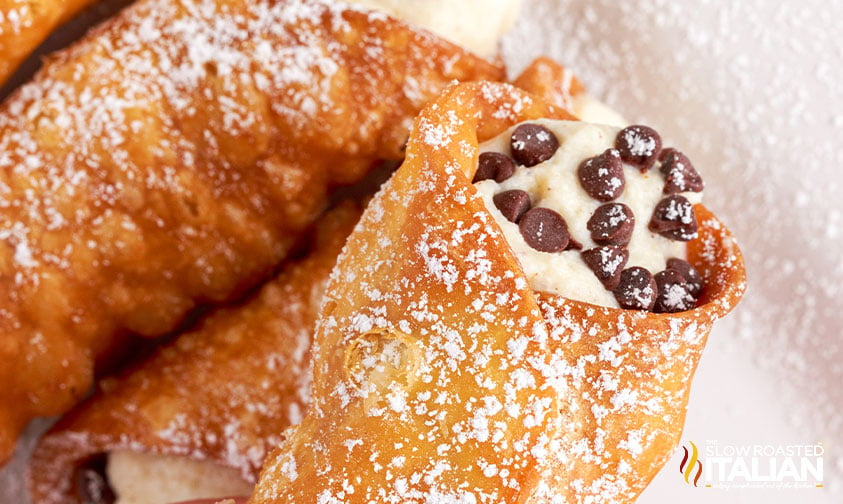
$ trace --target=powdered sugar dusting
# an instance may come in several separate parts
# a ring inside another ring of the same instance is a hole
[[[680,145],[706,177],[708,205],[717,210],[741,241],[750,272],[750,293],[729,325],[733,334],[719,333],[724,348],[753,358],[783,410],[790,412],[791,440],[843,439],[843,421],[838,412],[843,392],[835,385],[843,379],[843,348],[837,341],[843,322],[843,242],[840,237],[842,211],[838,202],[843,182],[837,169],[843,162],[843,149],[840,144],[843,91],[838,62],[841,58],[839,18],[843,17],[843,4],[818,0],[777,2],[775,9],[762,0],[739,2],[644,0],[630,2],[567,0],[556,1],[528,1],[522,20],[503,47],[514,72],[528,63],[535,54],[547,53],[570,67],[589,89],[636,122],[652,125],[672,144]],[[826,482],[839,493],[840,471],[828,464]],[[723,426],[732,423],[723,412]]]
[[[35,5],[31,0],[12,0],[8,2],[4,2],[3,8],[0,12],[0,37],[7,36],[11,34],[17,35],[27,28],[32,27],[32,18],[34,17]]]
[[[13,344],[0,346],[5,365],[0,368],[0,380],[11,393],[1,396],[4,429],[0,457],[13,445],[16,428],[33,416],[67,410],[89,388],[92,362],[117,333],[132,332],[155,337],[173,329],[196,302],[224,302],[260,280],[285,257],[295,240],[327,205],[327,191],[336,184],[358,181],[377,158],[398,156],[407,122],[429,98],[453,80],[499,77],[500,68],[382,15],[327,1],[241,2],[147,0],[135,4],[70,48],[52,57],[35,79],[10,96],[0,112],[0,303],[4,331]],[[36,369],[27,365],[37,359],[50,363]],[[413,87],[405,92],[405,75],[412,75]]]
[[[261,96],[251,67],[299,69],[294,75],[274,73],[267,94],[287,89],[291,95],[276,103],[292,103],[308,114],[301,102],[310,96],[333,110],[327,87],[337,69],[326,49],[315,44],[294,55],[249,50],[248,42],[285,40],[285,22],[297,27],[327,9],[323,4],[285,10],[277,4],[253,3],[236,16],[214,1],[174,2],[152,0],[127,10],[119,25],[105,25],[80,44],[58,56],[36,79],[7,100],[0,118],[0,247],[4,308],[14,312],[15,331],[40,334],[40,323],[64,328],[65,334],[44,333],[46,344],[4,356],[12,362],[26,362],[34,358],[57,359],[56,351],[74,371],[64,379],[64,387],[80,396],[89,385],[83,381],[93,355],[81,342],[101,347],[112,332],[122,328],[156,336],[176,325],[196,297],[223,300],[247,277],[259,275],[278,260],[292,243],[292,237],[282,237],[274,217],[259,217],[274,197],[259,189],[268,170],[256,170],[246,178],[242,169],[257,162],[258,148],[249,154],[225,144],[233,139],[260,144],[267,141],[270,118],[253,102]],[[74,399],[45,392],[26,395],[34,414],[55,411]],[[0,375],[13,393],[28,393],[27,373],[6,365]],[[195,122],[217,107],[216,121],[200,126]],[[215,209],[206,205],[209,197],[219,202]],[[179,254],[179,260],[168,259],[164,251]],[[198,111],[200,100],[215,103]]]
[[[283,477],[277,464],[291,453],[280,451],[261,477],[253,501],[325,498],[384,502],[547,502],[559,498],[603,503],[637,496],[677,443],[689,383],[710,326],[736,303],[744,289],[741,256],[724,228],[700,206],[701,235],[696,262],[704,274],[710,302],[695,310],[667,316],[601,307],[526,289],[522,269],[470,180],[478,155],[476,116],[493,123],[505,103],[518,103],[519,92],[502,85],[458,86],[425,111],[408,144],[408,159],[374,199],[374,211],[365,213],[334,270],[316,338],[313,409],[290,442],[297,466],[310,472],[293,480]],[[534,118],[550,113],[539,104],[522,101]],[[385,249],[374,246],[385,235],[400,246]],[[521,119],[517,113],[497,129],[497,133]],[[397,456],[409,457],[401,465],[385,464]],[[355,282],[344,281],[348,270],[356,271]],[[646,451],[648,463],[635,462]],[[368,458],[372,466],[353,463]],[[315,477],[320,485],[306,484]]]
[[[501,237],[466,176],[464,158],[476,159],[477,145],[469,143],[473,117],[458,109],[430,107],[410,139],[406,163],[373,200],[374,210],[365,213],[333,273],[315,345],[314,404],[292,442],[298,468],[307,468],[308,474],[293,481],[265,473],[255,493],[257,499],[285,499],[292,495],[331,499],[347,497],[381,502],[488,503],[506,501],[523,491],[524,473],[549,456],[547,429],[558,415],[555,404],[558,393],[547,353],[548,335],[537,308],[511,257],[502,258]],[[456,87],[452,99],[472,101],[486,95],[496,103],[508,103],[509,87],[486,85],[476,87],[477,96]],[[319,488],[307,483],[314,473],[330,474]],[[373,247],[384,234],[396,245],[388,248]],[[343,447],[360,437],[364,442],[354,443],[353,460]],[[357,272],[355,283],[344,282],[346,269]],[[450,154],[433,161],[427,153]],[[362,458],[368,459],[372,465],[352,464]],[[381,222],[382,211],[391,217]],[[401,456],[401,464],[390,463]]]
[[[300,262],[290,263],[276,279],[266,284],[254,298],[240,306],[218,311],[206,319],[197,330],[184,334],[156,354],[138,370],[119,380],[107,380],[89,403],[66,417],[63,429],[48,434],[34,452],[35,489],[42,502],[66,502],[76,466],[90,456],[115,450],[130,450],[205,459],[235,469],[245,481],[253,483],[268,451],[284,441],[284,429],[299,422],[310,397],[310,349],[312,331],[329,273],[344,242],[360,212],[345,205],[322,220],[315,252]],[[281,471],[293,480],[298,472],[294,460],[281,465]]]

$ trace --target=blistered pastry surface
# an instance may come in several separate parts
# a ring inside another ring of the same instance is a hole
[[[397,157],[410,119],[426,101],[452,79],[500,78],[500,68],[385,16],[318,1],[236,2],[143,0],[93,32],[76,46],[52,57],[45,69],[4,103],[0,112],[0,330],[5,334],[0,349],[0,380],[0,458],[7,456],[22,425],[32,416],[63,412],[86,392],[91,382],[92,362],[125,330],[156,336],[173,328],[196,302],[224,300],[254,284],[285,256],[293,240],[324,209],[327,191],[333,184],[351,182],[363,175],[374,157]]]
[[[309,399],[310,375],[308,370],[312,332],[328,276],[345,241],[361,212],[352,206],[342,206],[319,221],[311,252],[305,259],[290,264],[250,300],[241,305],[223,309],[207,318],[196,330],[180,336],[139,367],[121,377],[103,382],[99,391],[70,413],[38,443],[32,458],[29,478],[33,503],[61,503],[75,500],[74,471],[92,455],[118,450],[159,453],[208,460],[235,469],[245,481],[254,482],[266,453],[282,441],[284,429],[301,421]]]
[[[691,258],[708,282],[701,307],[681,314],[661,315],[599,307],[531,291],[504,238],[471,184],[479,143],[521,120],[567,116],[506,85],[480,84],[453,88],[427,109],[416,122],[403,166],[367,208],[332,276],[315,340],[313,412],[267,462],[251,502],[625,502],[637,496],[673,449],[679,434],[690,380],[711,323],[735,306],[744,288],[744,273],[739,251],[723,227],[701,207],[703,237],[691,243]],[[650,415],[663,415],[659,422],[650,423]]]
[[[0,0],[0,86],[7,81],[21,63],[57,26],[66,21],[88,5],[92,4],[95,0]]]
[[[689,261],[701,271],[705,286],[700,305],[692,310],[671,314],[657,314],[597,306],[539,292],[539,303],[550,328],[554,363],[567,386],[568,393],[560,400],[561,420],[566,427],[552,444],[554,453],[530,502],[546,502],[554,496],[563,495],[575,502],[590,498],[594,502],[633,502],[672,455],[681,435],[692,378],[712,325],[735,306],[746,288],[742,255],[732,235],[705,206],[697,205],[695,209],[700,220],[699,237],[688,244]]]
[[[408,145],[405,163],[370,204],[333,273],[314,344],[314,393],[310,412],[280,453],[268,460],[252,501],[257,502],[470,502],[514,502],[544,456],[557,395],[547,357],[547,330],[525,281],[473,189],[463,184],[465,164],[476,160],[477,131],[496,131],[529,113],[568,115],[548,108],[510,87],[481,86],[469,92],[451,89],[439,104],[418,119]],[[490,111],[476,117],[450,108],[451,100],[464,100],[469,111]]]

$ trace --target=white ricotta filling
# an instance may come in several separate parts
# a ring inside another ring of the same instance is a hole
[[[377,10],[422,27],[484,57],[494,56],[498,51],[498,41],[512,27],[521,4],[520,0],[347,0],[350,3]]]
[[[580,251],[572,250],[555,253],[541,252],[530,247],[521,235],[518,225],[506,219],[493,203],[494,194],[518,188],[530,194],[532,207],[545,207],[555,210],[565,219],[570,235],[583,245],[583,251],[598,246],[591,239],[586,225],[593,212],[603,203],[590,197],[581,186],[577,173],[580,163],[613,147],[619,127],[575,121],[537,120],[532,122],[541,124],[553,131],[559,140],[560,146],[554,156],[544,162],[529,168],[519,167],[513,176],[499,184],[493,180],[480,181],[476,185],[487,208],[494,217],[512,249],[533,289],[603,306],[619,307],[613,293],[606,289],[580,256]],[[623,194],[614,201],[626,204],[634,212],[635,224],[628,248],[630,257],[625,267],[642,266],[654,274],[665,269],[667,259],[672,257],[687,259],[686,242],[670,240],[647,229],[655,206],[663,197],[664,177],[655,167],[644,174],[636,167],[624,163],[626,184]],[[509,141],[514,127],[479,146],[481,152],[495,151],[510,155]],[[702,193],[681,192],[692,204],[700,202]]]
[[[583,92],[576,95],[571,98],[571,113],[582,121],[593,123],[624,127],[630,124],[623,116],[608,106],[587,93]]]
[[[116,504],[158,504],[197,499],[250,495],[254,486],[245,481],[236,470],[207,460],[198,460],[185,457],[119,450],[111,452],[109,456],[106,471],[109,482],[117,497]]]

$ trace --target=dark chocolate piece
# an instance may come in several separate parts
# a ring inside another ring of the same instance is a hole
[[[587,222],[587,229],[590,231],[592,240],[599,245],[618,245],[623,246],[629,243],[634,228],[635,220],[632,210],[626,205],[622,203],[608,203],[598,207]]]
[[[568,248],[570,237],[566,222],[562,216],[553,210],[539,207],[530,209],[521,218],[519,222],[519,229],[527,244],[537,250],[544,252],[560,252]]]
[[[601,154],[585,160],[581,163],[578,169],[578,176],[583,189],[593,198],[605,202],[613,200],[622,194],[625,186],[625,179],[621,159],[617,150],[613,149],[608,149]]]
[[[674,149],[666,149],[667,154],[661,156],[662,163],[660,169],[661,173],[665,175],[665,184],[663,192],[666,194],[673,194],[681,192],[701,192],[704,188],[703,180],[690,161],[685,155]]]
[[[495,152],[485,152],[480,154],[478,168],[474,176],[473,183],[488,179],[493,179],[499,183],[504,181],[512,176],[515,171],[515,165],[513,160],[509,157],[503,154]]]
[[[613,290],[619,285],[621,273],[629,258],[629,253],[627,249],[615,246],[603,246],[593,248],[582,252],[581,256],[586,265],[591,269],[607,290]]]
[[[612,291],[620,306],[625,309],[644,310],[650,310],[653,308],[657,294],[657,287],[653,275],[646,269],[642,267],[631,267],[622,271],[618,286]]]
[[[554,155],[559,146],[559,142],[556,136],[548,129],[541,125],[533,123],[525,123],[516,127],[511,136],[511,152],[514,159],[520,164],[527,167],[531,167],[549,159]]]
[[[531,205],[529,194],[522,190],[515,189],[503,192],[498,194],[493,197],[493,201],[495,205],[506,219],[512,222],[517,223],[524,213],[530,209]]]
[[[106,464],[107,456],[103,455],[91,459],[86,462],[76,469],[75,476],[76,493],[80,502],[86,504],[112,504],[117,500],[113,490],[109,484],[106,474]]]
[[[667,148],[663,148],[659,155],[658,160],[658,161],[663,163],[671,154],[679,152],[678,150],[672,147],[665,147]]]
[[[667,269],[677,270],[687,282],[689,287],[689,291],[695,300],[698,299],[702,291],[703,285],[703,281],[701,276],[697,269],[687,261],[677,258],[669,258],[666,263]]]
[[[630,164],[638,166],[643,171],[649,170],[659,156],[661,150],[662,144],[660,136],[655,130],[649,127],[641,125],[633,125],[625,128],[618,133],[615,140],[615,148],[620,152],[620,156],[623,161]]]
[[[657,273],[654,277],[658,291],[658,293],[653,310],[658,313],[674,313],[688,310],[693,308],[695,304],[695,299],[690,292],[690,288],[688,283],[678,270],[668,269]]]
[[[687,241],[696,238],[698,226],[692,204],[682,195],[671,195],[662,199],[656,206],[648,226],[650,230],[672,240]]]

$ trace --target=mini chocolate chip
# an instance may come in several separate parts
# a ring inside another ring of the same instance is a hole
[[[511,177],[515,171],[515,165],[512,159],[503,154],[495,152],[485,152],[480,154],[479,159],[478,168],[473,179],[473,183],[488,179],[493,179],[499,183],[504,181]]]
[[[539,207],[530,209],[521,218],[519,222],[519,229],[527,244],[537,250],[544,252],[561,252],[568,246],[570,237],[566,223],[563,217],[552,209]]]
[[[108,482],[106,474],[106,456],[102,456],[92,458],[76,469],[75,476],[76,492],[80,502],[87,504],[113,504],[116,500],[114,492]]]
[[[653,310],[658,313],[674,313],[688,310],[694,308],[695,300],[690,291],[689,285],[679,271],[672,269],[668,269],[657,273],[654,277],[658,291],[658,293]]]
[[[661,156],[662,162],[660,169],[661,173],[665,175],[665,184],[663,192],[666,194],[671,194],[688,191],[693,192],[701,192],[704,188],[703,180],[690,161],[685,155],[674,149],[668,149],[668,154]]]
[[[522,190],[509,190],[498,194],[493,197],[493,201],[495,205],[500,211],[505,218],[512,222],[517,223],[524,213],[530,209],[531,205],[529,194]]]
[[[619,284],[613,291],[614,294],[620,306],[625,309],[644,310],[651,310],[654,305],[657,294],[657,287],[652,274],[645,268],[638,266],[625,269],[621,272]]]
[[[591,237],[594,242],[600,245],[628,245],[634,228],[635,220],[632,210],[626,205],[622,203],[608,203],[598,207],[587,222],[587,228],[591,233]]]
[[[679,151],[672,147],[666,147],[668,148],[663,148],[660,154],[659,153],[658,161],[663,163],[667,158],[669,156],[672,154],[679,152]]]
[[[511,136],[511,150],[513,158],[520,164],[524,166],[529,167],[536,165],[552,157],[560,146],[557,137],[548,129],[542,125],[531,123],[527,123],[517,126]]]
[[[615,148],[620,152],[620,156],[623,161],[627,163],[639,166],[642,171],[648,170],[659,156],[662,144],[659,134],[653,129],[649,127],[641,125],[633,125],[625,128],[618,133],[615,140]]]
[[[614,149],[608,149],[601,154],[585,160],[579,165],[578,176],[583,189],[593,198],[604,202],[613,200],[622,194],[625,186],[625,179],[621,160],[618,151]]]
[[[692,204],[682,195],[672,195],[662,199],[656,206],[648,226],[650,230],[670,239],[680,241],[688,241],[696,237],[698,227]]]
[[[607,290],[613,290],[619,285],[621,273],[629,258],[629,251],[625,248],[613,246],[602,246],[593,248],[582,252],[581,256],[583,260],[594,273]]]
[[[681,274],[688,284],[691,295],[696,299],[698,299],[703,287],[703,282],[702,277],[695,267],[688,262],[682,259],[676,258],[669,258],[666,263],[667,269],[675,270]]]

